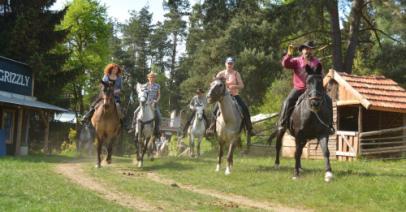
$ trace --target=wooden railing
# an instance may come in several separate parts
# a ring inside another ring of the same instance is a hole
[[[359,134],[360,141],[361,141],[360,145],[360,149],[361,155],[367,156],[371,155],[392,154],[393,156],[397,156],[397,154],[401,154],[406,152],[406,136],[405,132],[406,130],[406,126],[395,128],[374,131],[364,132]]]

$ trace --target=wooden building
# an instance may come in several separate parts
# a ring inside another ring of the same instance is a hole
[[[331,158],[341,160],[353,160],[359,157],[395,157],[402,156],[406,151],[406,91],[394,81],[381,76],[358,76],[330,70],[324,79],[324,85],[328,94],[333,99],[334,125],[336,131],[335,135],[330,136],[329,146]],[[310,141],[304,150],[303,157],[308,158],[318,159],[322,158],[321,150],[316,141]],[[292,156],[292,144],[293,138],[286,135],[284,142],[284,154],[286,156]]]
[[[49,123],[55,112],[66,112],[66,109],[42,102],[37,100],[34,94],[34,75],[28,65],[11,59],[0,56],[0,150],[1,150],[8,155],[14,155],[27,154],[28,150],[29,139],[30,117],[35,114],[42,118],[39,120],[44,123],[45,129],[44,145],[46,152],[48,144]]]

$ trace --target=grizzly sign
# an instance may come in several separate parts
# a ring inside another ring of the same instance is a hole
[[[33,74],[30,68],[26,64],[6,58],[0,56],[0,91],[4,91],[23,95],[28,96],[33,96],[33,91],[32,89],[33,85]]]

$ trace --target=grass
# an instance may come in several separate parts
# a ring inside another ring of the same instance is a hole
[[[117,157],[113,159],[114,166],[102,168],[97,170],[93,168],[94,158],[83,164],[85,172],[98,180],[114,187],[121,192],[129,193],[142,198],[149,204],[162,206],[167,211],[199,210],[204,211],[247,210],[224,204],[214,198],[174,187],[157,183],[146,178],[142,173],[152,171],[164,178],[169,178],[183,184],[191,184],[199,188],[207,188],[241,195],[256,200],[277,203],[290,207],[314,209],[318,211],[403,211],[406,207],[406,160],[384,161],[365,161],[345,162],[333,161],[332,166],[335,179],[330,183],[323,182],[324,170],[324,162],[317,160],[303,160],[302,164],[305,170],[301,178],[295,182],[292,178],[294,160],[282,158],[280,171],[272,168],[273,162],[273,157],[260,157],[242,156],[236,150],[233,171],[230,176],[224,176],[224,165],[220,174],[214,171],[216,163],[215,153],[206,151],[211,148],[209,142],[202,142],[202,149],[206,150],[201,158],[197,159],[169,157],[158,159],[152,162],[146,160],[144,169],[137,169],[132,162],[134,157]],[[63,177],[56,174],[51,170],[55,164],[65,162],[74,158],[63,156],[31,156],[29,157],[10,157],[0,158],[0,211],[30,211],[34,210],[57,211],[66,209],[79,211],[90,211],[99,210],[114,211],[126,209],[102,199],[93,193],[74,184]],[[122,174],[127,170],[136,173],[135,177]]]
[[[324,172],[324,161],[314,160],[306,160],[302,161],[305,172],[299,180],[295,181],[291,179],[293,171],[294,160],[288,159],[282,159],[282,166],[280,170],[273,170],[273,158],[265,157],[251,157],[236,155],[233,172],[230,176],[224,176],[224,169],[219,173],[214,172],[216,162],[214,154],[207,153],[200,159],[179,158],[171,157],[145,163],[144,170],[157,172],[161,175],[185,184],[192,184],[197,187],[214,189],[220,191],[242,195],[254,199],[280,203],[289,207],[310,208],[320,211],[401,211],[406,208],[406,164],[405,160],[393,161],[367,161],[345,162],[332,161],[332,166],[335,177],[332,183],[323,182]],[[123,159],[120,166],[134,169],[134,165]]]
[[[75,185],[63,177],[55,173],[52,169],[57,163],[61,163],[67,160],[71,160],[73,157],[57,156],[27,156],[23,157],[0,157],[0,211],[64,211],[68,210],[73,211],[124,211],[129,210],[118,205],[104,200],[92,192]]]

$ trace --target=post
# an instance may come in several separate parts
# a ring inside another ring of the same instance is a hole
[[[17,129],[16,146],[16,155],[20,155],[20,151],[22,130],[23,114],[23,109],[20,107],[18,107],[18,116]]]
[[[359,137],[360,133],[364,132],[363,131],[363,107],[360,103],[359,107],[358,116],[358,131],[357,138],[356,140],[358,141],[356,145],[357,145],[357,150],[356,154],[359,155],[363,154],[362,153],[362,144],[361,146],[362,141]]]
[[[40,111],[40,115],[44,125],[44,143],[43,152],[46,154],[51,154],[51,149],[49,147],[49,139],[48,141],[49,135],[49,115],[48,113],[44,111]]]

